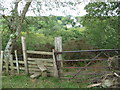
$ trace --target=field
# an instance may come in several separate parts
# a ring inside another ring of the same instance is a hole
[[[61,80],[56,78],[50,77],[41,77],[37,79],[31,79],[29,78],[31,77],[27,76],[21,75],[23,76],[9,76],[3,77],[2,84],[3,84],[2,87],[5,88],[83,88],[87,86],[89,84],[79,83],[78,83],[66,80]]]

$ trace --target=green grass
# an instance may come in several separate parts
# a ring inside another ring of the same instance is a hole
[[[3,84],[2,87],[5,88],[82,88],[86,86],[88,84],[83,83],[69,82],[71,81],[56,79],[58,78],[48,77],[40,77],[39,79],[33,80],[29,78],[31,77],[27,76],[6,76],[8,77],[3,77],[3,82],[2,80]]]

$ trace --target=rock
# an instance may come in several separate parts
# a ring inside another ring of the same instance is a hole
[[[108,79],[105,80],[101,83],[103,84],[101,84],[103,88],[107,88],[113,85],[113,81]]]

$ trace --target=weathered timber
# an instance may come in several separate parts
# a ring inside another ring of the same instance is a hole
[[[43,71],[47,71],[46,67],[44,66],[43,62],[36,60],[35,61],[39,69],[43,72]]]
[[[36,73],[38,72],[34,73],[34,74],[29,77],[33,79],[40,77],[39,76],[42,74],[40,73]]]
[[[52,55],[52,52],[48,52],[40,51],[33,51],[27,50],[27,53],[33,54],[37,54],[46,55]]]
[[[28,68],[38,68],[38,66],[36,65],[29,65],[28,63]]]
[[[54,75],[55,77],[59,77],[59,73],[57,63],[54,53],[54,48],[53,50],[53,57],[54,63],[53,61],[54,69]]]
[[[22,43],[23,56],[24,60],[25,69],[27,76],[29,73],[28,68],[27,55],[26,49],[27,51],[26,46],[26,38],[25,37],[21,37]]]
[[[28,62],[29,66],[30,64],[32,65],[36,65],[38,64],[34,61],[35,62],[29,61]]]
[[[12,75],[14,73],[14,69],[13,66],[14,68],[13,63],[13,57],[14,56],[10,55],[10,59],[11,71]]]
[[[60,52],[62,52],[62,37],[55,37],[55,51]],[[58,54],[56,58],[58,59],[56,60],[62,60],[62,55],[60,54]],[[61,63],[61,67],[63,67],[63,62],[59,62]]]
[[[37,60],[49,62],[53,62],[53,59],[48,59],[36,58],[29,58],[27,59],[33,61]]]
[[[4,54],[3,56],[4,52],[2,51],[1,51],[0,64],[0,74],[2,75],[3,63],[3,58]]]
[[[16,64],[18,75],[20,74],[19,67],[18,58],[17,54],[17,50],[15,50],[15,52]]]

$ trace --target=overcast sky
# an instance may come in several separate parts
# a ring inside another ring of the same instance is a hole
[[[44,2],[42,2],[42,5],[40,10],[39,8],[40,12],[40,16],[50,16],[48,15],[63,16],[69,15],[76,16],[82,16],[86,14],[86,11],[84,9],[85,5],[88,4],[88,1],[79,3],[77,5],[73,6],[69,5],[71,6],[66,6],[64,7],[60,6],[56,6],[58,5],[53,2],[50,2],[50,0],[48,0],[47,4],[48,3],[49,4],[50,3],[49,7],[45,6],[46,3]],[[12,9],[12,4],[11,4],[13,0],[1,0],[4,1],[3,6],[4,4],[4,8],[8,8],[10,10],[8,11],[6,11],[5,14],[7,15],[11,12],[8,12]],[[29,8],[30,10],[28,11],[26,15],[28,16],[32,16],[39,15],[39,13],[34,14],[33,10],[31,10],[31,9],[36,8],[36,5],[34,1],[32,3],[32,7]],[[23,2],[24,3],[20,3],[19,6],[19,11],[22,10],[23,7],[25,3]],[[57,7],[58,8],[53,8],[53,7]],[[50,11],[49,8],[52,8]]]

